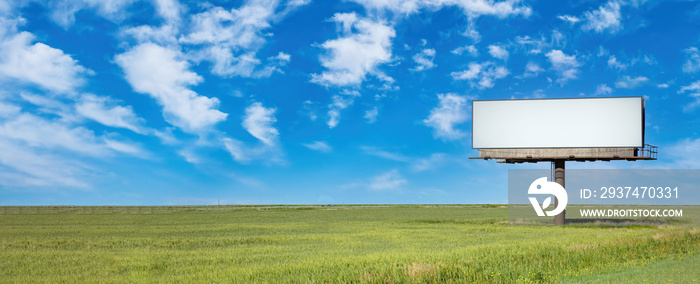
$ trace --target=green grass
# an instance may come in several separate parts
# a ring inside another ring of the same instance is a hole
[[[652,264],[644,266],[621,268],[617,268],[590,275],[576,277],[572,277],[563,279],[563,283],[662,283],[700,283],[700,276],[698,272],[700,268],[700,255],[697,254],[690,257],[683,259],[672,258],[661,260]]]
[[[508,226],[506,207],[477,205],[413,206],[384,205],[380,206],[232,206],[188,207],[0,207],[0,283],[91,282],[109,283],[196,282],[206,283],[275,282],[353,282],[383,283],[388,282],[495,282],[510,283],[601,281],[639,275],[628,271],[652,268],[662,270],[665,262],[678,263],[691,268],[697,268],[700,229],[690,226],[602,227]],[[699,269],[691,269],[682,274],[681,282],[700,278]]]

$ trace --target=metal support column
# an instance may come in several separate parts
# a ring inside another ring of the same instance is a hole
[[[554,181],[560,185],[565,188],[565,160],[554,160],[554,169],[555,167]],[[554,221],[555,225],[562,225],[565,223],[565,219],[566,209],[563,212],[556,215]],[[557,198],[555,196],[555,209],[559,203]]]

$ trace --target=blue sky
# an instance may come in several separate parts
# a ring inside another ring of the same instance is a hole
[[[692,1],[510,1],[468,0],[240,1],[112,0],[0,1],[0,205],[107,205],[363,203],[506,203],[508,168],[549,168],[549,164],[509,165],[466,159],[477,154],[471,147],[471,100],[482,99],[641,96],[646,98],[646,142],[661,147],[658,162],[568,163],[569,168],[700,168],[700,4]]]

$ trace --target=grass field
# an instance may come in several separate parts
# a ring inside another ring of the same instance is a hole
[[[366,282],[373,283],[396,282],[501,282],[505,283],[592,282],[605,283],[625,281],[634,282],[700,282],[700,228],[687,226],[633,227],[539,226],[508,226],[506,207],[483,205],[391,206],[247,206],[167,207],[0,207],[0,283],[91,282],[109,283],[196,282],[204,283],[279,282]]]

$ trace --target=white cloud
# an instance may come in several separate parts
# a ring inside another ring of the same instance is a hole
[[[326,50],[326,54],[320,57],[321,65],[327,69],[320,74],[312,74],[312,82],[327,86],[339,86],[360,85],[368,73],[382,80],[387,81],[394,81],[377,69],[379,65],[389,62],[392,56],[391,47],[391,39],[396,36],[393,28],[381,22],[358,18],[355,13],[338,13],[331,19],[339,24],[342,31],[341,37],[324,42],[321,46]]]
[[[376,122],[378,114],[379,114],[378,108],[375,105],[374,107],[366,111],[364,117],[366,119],[367,123],[371,124],[375,122]]]
[[[567,55],[560,50],[552,50],[546,54],[550,63],[552,66],[552,68],[558,73],[559,79],[556,81],[563,85],[566,81],[577,78],[579,71],[577,68],[582,64],[577,60],[576,55]]]
[[[135,91],[147,94],[154,98],[162,106],[165,120],[187,132],[198,132],[206,129],[217,123],[226,119],[227,115],[218,110],[219,100],[199,95],[187,87],[197,84],[203,80],[199,75],[188,70],[188,63],[181,59],[183,55],[176,51],[172,50],[150,43],[145,43],[137,46],[125,53],[116,56],[115,61],[124,70],[127,80]]]
[[[302,113],[303,113],[308,116],[311,121],[315,121],[318,117],[317,112],[317,103],[313,102],[309,100],[307,100],[303,102],[303,109]]]
[[[657,84],[657,88],[664,89],[669,88],[669,85],[666,83],[660,83],[662,84]]]
[[[0,101],[0,118],[4,118],[13,117],[17,116],[20,112],[21,111],[21,107],[3,102],[4,101]]]
[[[420,172],[425,171],[432,170],[439,167],[447,162],[448,158],[447,154],[441,153],[433,153],[430,157],[416,160],[412,164],[412,170],[416,172]]]
[[[186,11],[186,7],[184,5],[180,4],[178,0],[154,0],[153,5],[157,12],[160,17],[164,19],[167,23],[178,24],[181,20],[181,15]]]
[[[107,148],[99,142],[93,131],[83,127],[73,127],[67,124],[60,122],[50,121],[34,115],[26,113],[22,113],[15,117],[4,121],[0,124],[0,136],[8,139],[12,139],[23,142],[31,146],[36,147],[54,149],[62,149],[93,156],[99,156],[107,154]]]
[[[583,16],[585,24],[581,28],[586,31],[592,30],[598,33],[601,33],[607,30],[611,33],[616,32],[622,28],[621,21],[621,14],[620,10],[621,6],[619,2],[615,0],[612,0],[601,6],[596,10],[584,12]]]
[[[223,145],[224,149],[231,155],[234,160],[242,164],[248,164],[254,160],[262,160],[267,163],[280,164],[285,164],[286,160],[283,158],[283,154],[279,148],[278,144],[269,145],[261,142],[257,145],[247,145],[243,142],[233,138],[227,137],[222,137],[220,141]]]
[[[654,65],[658,64],[658,62],[653,55],[647,55],[645,54],[640,60],[645,63],[649,65]]]
[[[257,68],[262,63],[256,56],[257,52],[263,47],[270,34],[267,30],[271,28],[273,23],[279,20],[295,9],[308,3],[307,1],[290,1],[280,13],[274,13],[280,7],[280,1],[260,0],[245,1],[243,5],[237,9],[227,10],[217,6],[212,6],[208,10],[191,16],[189,32],[179,38],[179,42],[200,47],[193,57],[195,61],[204,60],[213,63],[211,72],[216,75],[224,77],[240,76],[257,78],[270,76],[276,72],[283,72],[278,68],[288,61],[289,57],[281,61],[279,56],[270,58],[263,68]]]
[[[115,151],[140,157],[144,158],[148,156],[141,148],[134,144],[128,142],[109,139],[105,138],[104,140],[105,146]]]
[[[93,167],[77,161],[77,157],[82,156],[101,158],[118,153],[123,153],[139,157],[149,156],[146,152],[136,145],[127,141],[119,140],[115,136],[110,134],[106,137],[96,136],[94,132],[82,126],[75,126],[72,122],[61,120],[51,120],[28,113],[23,113],[20,108],[7,103],[0,103],[0,148],[4,149],[0,153],[0,185],[19,186],[89,188],[89,182],[84,180],[86,176],[94,171]]]
[[[406,179],[403,178],[397,169],[392,170],[385,173],[374,177],[369,184],[370,189],[379,191],[384,190],[397,190],[402,186],[408,183]]]
[[[624,76],[614,84],[618,88],[624,88],[631,89],[636,88],[640,86],[644,83],[648,81],[648,77],[641,76],[635,77],[633,78],[629,76]]]
[[[90,171],[89,167],[73,160],[69,157],[59,156],[48,153],[43,153],[31,147],[25,146],[15,141],[0,139],[0,148],[4,149],[0,153],[0,162],[5,168],[0,167],[0,185],[9,186],[33,187],[37,186],[54,188],[59,187],[84,188],[89,188],[89,184],[83,179],[86,173]]]
[[[349,107],[353,104],[355,99],[360,96],[360,93],[354,90],[344,90],[339,94],[332,96],[332,102],[329,106],[328,116],[329,118],[327,124],[329,128],[335,128],[339,122],[340,118],[340,112],[345,109]]]
[[[73,93],[76,88],[84,84],[83,76],[93,72],[80,65],[71,56],[64,54],[61,50],[53,48],[42,43],[32,43],[36,37],[32,34],[27,32],[22,32],[14,35],[9,35],[0,41],[0,81],[12,81],[17,80],[24,83],[30,83],[35,84],[46,90],[62,93]]]
[[[461,163],[462,158],[455,158],[443,153],[434,153],[426,158],[420,158],[410,157],[400,153],[387,151],[380,148],[368,146],[362,146],[361,148],[366,154],[398,162],[406,163],[410,164],[410,167],[413,172],[421,172],[436,169],[448,163]]]
[[[202,161],[201,157],[200,157],[194,153],[192,149],[188,148],[186,148],[178,151],[177,153],[184,158],[188,163],[193,164],[200,164]]]
[[[566,46],[566,38],[562,33],[557,30],[553,30],[552,32],[551,39],[551,43],[547,46],[554,46],[552,47],[562,48]]]
[[[417,66],[410,70],[417,71],[422,71],[434,68],[436,66],[433,62],[435,55],[435,49],[424,49],[419,53],[415,54],[412,58],[417,65]]]
[[[544,36],[539,39],[535,39],[528,36],[516,36],[515,40],[517,44],[521,46],[526,49],[528,54],[538,54],[542,53],[542,50],[546,48],[551,46],[552,44],[547,42]]]
[[[497,45],[490,45],[488,46],[489,52],[489,54],[496,59],[507,60],[509,56],[509,52],[501,46]]]
[[[666,148],[664,151],[666,153],[673,159],[673,168],[677,168],[696,169],[700,168],[700,138],[686,138],[682,139]]]
[[[561,15],[556,17],[570,24],[575,24],[582,20],[581,19],[577,17],[568,15]]]
[[[540,67],[537,63],[532,62],[528,62],[526,65],[525,72],[523,75],[525,77],[536,77],[540,74],[539,73],[544,71],[544,69]]]
[[[481,36],[477,29],[476,24],[476,17],[471,16],[467,16],[467,25],[465,31],[461,33],[464,36],[471,39],[474,43],[477,43],[481,41]]]
[[[146,25],[122,28],[121,33],[124,36],[129,36],[135,39],[139,43],[155,43],[166,46],[176,46],[177,42],[178,28],[172,25],[164,25],[157,27]]]
[[[452,72],[451,75],[455,80],[472,80],[478,78],[478,76],[481,72],[482,68],[482,65],[474,62],[473,62],[469,64],[469,69],[458,72]]]
[[[251,76],[256,65],[260,63],[249,50],[256,49],[264,44],[265,40],[261,34],[262,30],[270,27],[269,20],[273,13],[275,7],[267,7],[255,5],[245,5],[239,10],[234,9],[230,12],[220,7],[213,7],[209,10],[191,16],[191,32],[187,35],[180,38],[181,42],[190,44],[207,45],[202,56],[213,63],[212,73],[222,76],[230,75]],[[237,50],[244,50],[237,57],[233,52]]]
[[[700,51],[695,47],[691,47],[684,50],[686,54],[687,58],[685,63],[684,63],[682,68],[683,72],[690,73],[696,72],[700,70]]]
[[[49,2],[49,6],[51,13],[51,18],[58,24],[67,30],[75,21],[75,14],[79,11],[85,9],[95,10],[100,16],[113,21],[119,21],[126,17],[127,9],[125,9],[137,0],[56,0]]]
[[[37,113],[48,114],[54,115],[60,117],[60,120],[64,122],[78,122],[82,120],[82,117],[76,114],[73,105],[60,100],[58,97],[51,97],[24,92],[20,92],[20,97],[25,101],[37,106]]]
[[[252,152],[248,150],[246,146],[241,141],[226,137],[221,139],[223,144],[224,144],[224,148],[230,153],[233,159],[240,163],[245,163],[243,164],[249,163],[253,154]]]
[[[700,91],[700,81],[697,81],[690,84],[691,85],[681,87],[681,89],[677,92],[680,93],[684,93],[687,91],[695,92]]]
[[[467,98],[459,95],[449,93],[447,94],[438,94],[439,104],[431,110],[429,116],[422,121],[426,125],[433,128],[435,137],[447,140],[455,140],[463,138],[467,135],[465,132],[459,129],[455,129],[456,126],[465,122],[469,119],[469,115],[467,111]]]
[[[609,95],[613,92],[612,88],[611,88],[605,84],[601,84],[599,85],[598,85],[594,94],[593,94],[594,96],[605,95]]]
[[[153,6],[157,13],[164,21],[162,25],[158,27],[147,25],[132,27],[128,27],[122,28],[121,33],[132,37],[139,43],[149,43],[147,42],[157,43],[161,45],[177,45],[178,40],[179,28],[182,24],[182,16],[186,11],[187,8],[176,0],[153,0]]]
[[[504,1],[496,2],[492,0],[474,0],[466,1],[444,0],[433,1],[427,0],[384,0],[380,1],[368,0],[354,0],[352,1],[363,5],[368,12],[375,15],[386,13],[387,11],[391,12],[396,16],[407,16],[418,12],[423,9],[439,10],[444,7],[448,7],[455,6],[460,8],[466,16],[473,18],[485,15],[489,15],[503,18],[520,15],[527,17],[532,13],[531,8],[523,5],[518,1]]]
[[[624,64],[618,61],[616,57],[613,55],[611,55],[608,60],[607,63],[610,68],[615,68],[619,70],[624,70],[627,68],[627,64]]]
[[[532,92],[532,97],[535,98],[545,98],[546,96],[546,95],[543,89],[537,89]],[[511,99],[515,99],[514,95],[513,97],[512,95]],[[527,98],[526,96],[525,98]]]
[[[519,1],[504,1],[496,2],[488,0],[475,0],[473,1],[457,1],[457,5],[461,7],[466,14],[471,15],[493,15],[502,18],[512,16],[521,15],[528,18],[531,13],[530,7],[520,5]],[[447,3],[455,3],[451,1],[444,1]]]
[[[291,61],[291,55],[288,54],[283,52],[279,52],[276,56],[270,57],[269,56],[268,60],[273,61],[277,61],[279,65],[285,65]]]
[[[471,55],[472,56],[478,56],[479,53],[477,49],[474,45],[471,45],[467,46],[459,47],[451,51],[451,53],[458,55],[460,55],[464,53],[465,51]]]
[[[315,141],[312,143],[302,143],[302,145],[312,150],[318,151],[326,153],[332,152],[333,148],[326,143],[328,142],[322,141]]]
[[[605,32],[614,33],[622,29],[622,25],[621,21],[622,17],[621,12],[621,6],[629,4],[620,0],[611,0],[594,10],[586,11],[579,17],[567,15],[561,15],[556,18],[566,22],[572,26],[577,24],[580,22],[584,24],[580,28],[585,31],[593,31],[597,33],[601,33]]]
[[[245,109],[245,114],[242,125],[250,134],[258,139],[265,144],[269,146],[276,144],[279,134],[278,130],[271,125],[276,122],[276,118],[274,116],[276,109],[272,108],[266,108],[259,102],[254,102]]]
[[[689,112],[700,106],[700,81],[696,81],[687,86],[683,86],[678,92],[679,94],[689,92],[688,96],[692,98],[694,100],[683,107],[683,111],[685,112]]]
[[[451,75],[454,80],[469,80],[471,84],[480,89],[490,88],[494,86],[494,80],[505,78],[510,72],[503,66],[497,66],[491,62],[477,63],[473,62],[469,64],[469,69],[457,72],[452,72]]]
[[[142,126],[143,120],[135,114],[130,106],[120,106],[107,97],[101,97],[90,94],[83,94],[80,98],[75,106],[77,113],[85,117],[93,120],[107,126],[128,129],[137,133],[146,134],[147,130]]]

